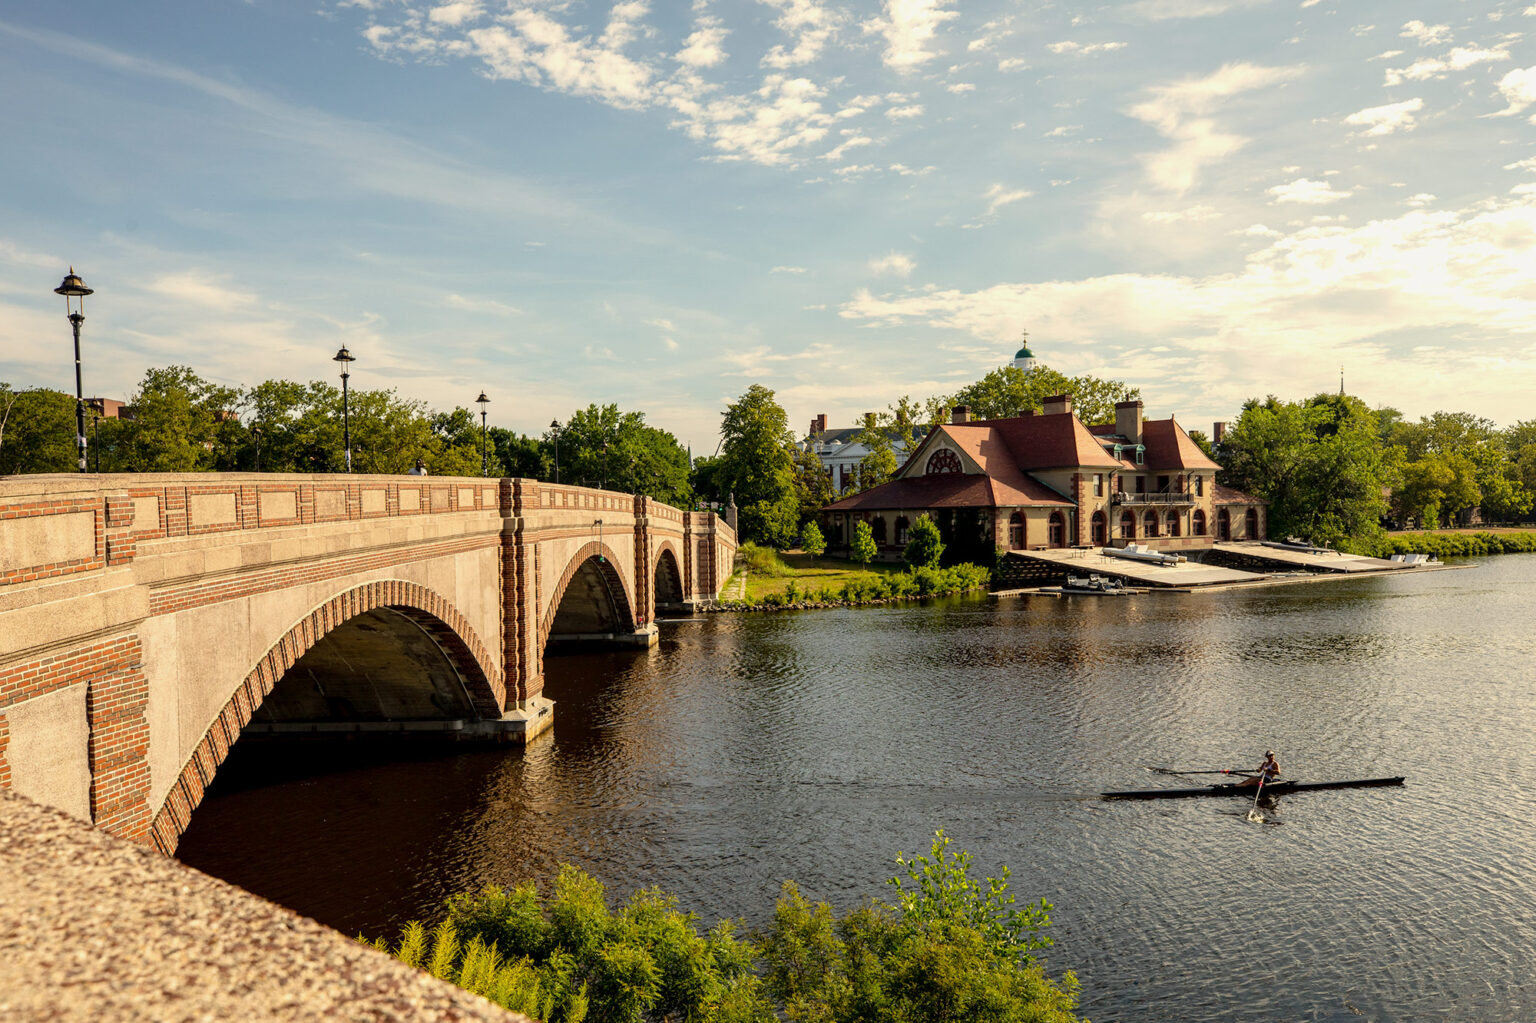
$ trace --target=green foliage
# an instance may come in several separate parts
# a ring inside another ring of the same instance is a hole
[[[752,573],[763,576],[778,577],[790,574],[790,569],[775,551],[761,546],[751,541],[746,541],[741,544],[736,553],[736,560],[743,568]]]
[[[652,888],[638,892],[618,911],[611,910],[603,885],[576,867],[564,865],[547,900],[530,881],[509,890],[493,887],[449,900],[447,916],[429,938],[420,923],[408,924],[395,951],[397,958],[547,1023],[577,1023],[584,1018],[625,1023],[686,1019],[722,1023],[765,1023],[775,1018],[753,969],[753,950],[736,937],[734,926],[727,920],[701,935],[695,917],[678,909],[675,898]]]
[[[909,565],[915,568],[932,568],[938,565],[945,546],[942,542],[939,529],[929,516],[925,514],[919,517],[909,528],[909,541],[904,552],[904,558]]]
[[[1038,932],[1049,923],[1044,902],[1021,911],[1013,909],[1006,879],[987,879],[984,887],[968,877],[969,855],[949,854],[941,831],[932,856],[897,862],[908,869],[909,889],[899,877],[891,880],[902,894],[896,906],[873,901],[837,919],[828,904],[806,901],[792,881],[785,884],[772,922],[758,943],[767,991],[796,1023],[932,1023],[936,1021],[1034,1021],[1038,1023],[1072,1023],[1078,982],[1069,972],[1059,984],[1048,978],[1028,953],[1048,943]]]
[[[0,381],[0,475],[31,473],[60,473],[77,471],[76,403],[73,397],[58,391],[41,389],[17,391]]]
[[[776,401],[772,390],[755,384],[723,413],[721,459],[710,475],[716,497],[722,501],[733,494],[739,510],[740,537],[781,549],[792,543],[799,524],[800,507],[795,488],[794,447],[786,414]]]
[[[1268,500],[1270,535],[1297,535],[1318,543],[1336,544],[1347,538],[1368,538],[1381,534],[1379,522],[1389,509],[1383,493],[1398,481],[1400,458],[1379,443],[1377,416],[1356,398],[1325,393],[1303,402],[1287,403],[1272,396],[1265,401],[1249,400],[1221,445],[1222,482]]]
[[[797,506],[797,520],[801,523],[811,523],[822,508],[837,498],[831,475],[816,453],[807,444],[798,447],[793,451],[794,467],[794,489]]]
[[[559,434],[561,482],[647,495],[663,502],[686,507],[694,500],[689,480],[688,453],[669,432],[646,425],[643,412],[621,412],[615,404],[594,405],[572,412]]]
[[[898,891],[897,905],[907,923],[927,929],[969,928],[979,933],[991,955],[1001,960],[1021,959],[1033,963],[1032,951],[1049,947],[1053,942],[1041,933],[1049,924],[1050,905],[1044,900],[1016,909],[1015,897],[1009,892],[1009,870],[1005,865],[1000,878],[985,877],[985,886],[969,877],[971,855],[966,851],[950,852],[951,840],[938,830],[929,854],[906,859],[898,852],[896,863],[905,870],[905,878],[898,874],[887,882]]]
[[[1536,531],[1512,533],[1495,533],[1476,531],[1447,533],[1424,533],[1385,536],[1367,541],[1349,541],[1340,548],[1353,553],[1385,558],[1395,554],[1422,553],[1441,558],[1485,556],[1508,553],[1536,553]]]
[[[1140,390],[1118,381],[1105,380],[1089,375],[1070,377],[1041,365],[1027,373],[1010,365],[997,369],[945,399],[948,406],[968,405],[975,419],[1011,418],[1029,410],[1041,411],[1044,398],[1060,394],[1072,395],[1074,412],[1087,425],[1114,422],[1114,403],[1139,398]]]
[[[1016,909],[1004,876],[972,881],[969,854],[951,852],[941,830],[929,856],[896,860],[906,873],[890,880],[899,895],[894,905],[873,900],[839,918],[826,903],[812,903],[787,881],[770,925],[753,941],[742,940],[730,920],[700,934],[694,914],[681,912],[675,898],[656,889],[641,890],[616,911],[609,907],[603,886],[575,867],[564,865],[547,900],[528,881],[509,891],[494,887],[449,900],[447,916],[431,933],[418,922],[408,923],[393,950],[381,939],[372,944],[408,964],[546,1023],[767,1023],[780,1019],[820,1023],[1075,1023],[1076,979],[1068,972],[1059,983],[1048,978],[1031,953],[1050,944],[1040,932],[1049,924],[1046,903]]]
[[[878,547],[874,539],[872,529],[869,523],[863,520],[858,520],[855,524],[853,541],[850,550],[850,559],[857,564],[867,564],[878,555]]]
[[[815,520],[810,520],[802,527],[799,544],[800,548],[806,552],[815,556],[820,556],[825,552],[827,544],[823,534]]]

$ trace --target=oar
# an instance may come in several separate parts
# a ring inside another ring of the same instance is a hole
[[[1247,816],[1248,821],[1262,823],[1264,819],[1257,811],[1257,807],[1264,783],[1264,777],[1260,775],[1254,803]]]
[[[1163,774],[1186,775],[1209,774],[1235,774],[1245,776],[1252,776],[1251,772],[1245,772],[1238,770],[1227,769],[1215,770],[1180,770],[1158,767],[1146,767],[1147,770]]]

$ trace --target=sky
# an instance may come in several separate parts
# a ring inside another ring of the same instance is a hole
[[[71,391],[73,366],[63,299],[51,292],[72,264],[91,288],[82,347],[86,394],[127,398],[147,368],[181,363],[231,386],[272,378],[336,380],[335,349],[350,348],[354,387],[391,387],[445,410],[488,392],[491,424],[533,433],[593,402],[635,409],[702,455],[714,450],[724,406],[757,382],[774,390],[800,435],[817,412],[844,426],[898,399],[950,393],[1010,360],[1024,331],[1042,364],[1140,386],[1148,414],[1207,430],[1252,397],[1299,398],[1339,388],[1414,418],[1439,410],[1472,411],[1505,426],[1536,417],[1536,10],[1531,0],[1124,0],[1104,3],[764,0],[611,3],[574,0],[77,0],[0,5],[0,380]]]

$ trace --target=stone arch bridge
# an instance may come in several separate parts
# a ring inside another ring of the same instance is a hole
[[[655,614],[713,600],[729,572],[737,541],[733,530],[712,513],[682,511],[645,497],[517,479],[249,474],[34,476],[0,478],[0,785],[69,811],[110,832],[172,852],[234,740],[249,731],[447,731],[526,741],[553,722],[553,704],[542,696],[544,652],[549,644],[575,640],[651,645],[656,641]]]

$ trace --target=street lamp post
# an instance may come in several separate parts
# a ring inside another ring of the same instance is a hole
[[[550,426],[554,436],[554,481],[557,486],[559,483],[559,439],[561,424],[557,418],[552,420]]]
[[[260,468],[261,439],[262,437],[263,429],[259,421],[253,425],[252,430],[255,442],[255,462],[254,471],[260,473]]]
[[[488,476],[488,464],[486,438],[487,440],[487,405],[491,402],[483,390],[475,401],[480,407],[482,419],[482,477]]]
[[[344,442],[346,462],[346,471],[351,474],[352,468],[352,452],[350,443],[348,395],[348,384],[349,376],[348,365],[355,359],[344,345],[332,359],[341,364],[341,378],[343,386],[343,404]]]
[[[603,462],[602,485],[601,489],[607,490],[608,468],[608,441],[606,436],[603,442]]]
[[[66,298],[67,318],[72,326],[74,345],[74,359],[77,394],[76,419],[77,430],[78,472],[87,472],[86,436],[80,349],[80,333],[84,321],[83,310],[83,298],[93,293],[93,289],[85,286],[81,278],[76,275],[71,265],[69,273],[54,292]]]

